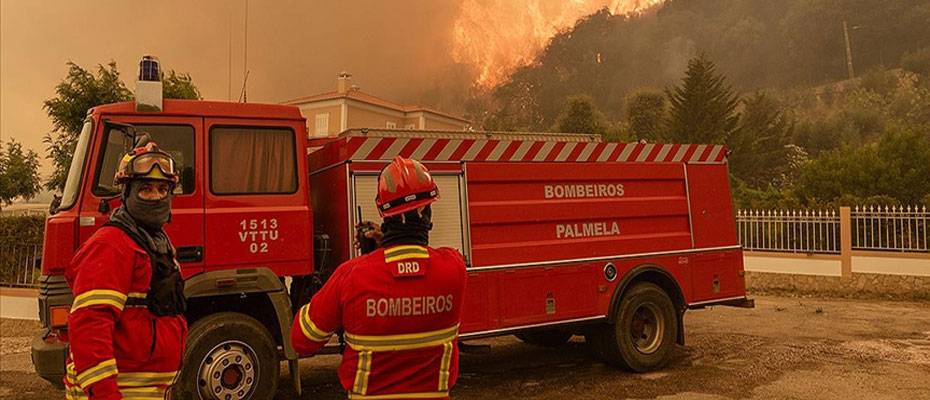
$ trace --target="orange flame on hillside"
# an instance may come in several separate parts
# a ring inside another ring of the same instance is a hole
[[[557,32],[572,27],[578,19],[607,7],[614,15],[639,12],[664,0],[530,0],[518,2],[507,0],[463,0],[462,11],[454,25],[452,57],[456,62],[474,65],[477,69],[476,84],[484,88],[492,87],[504,80],[517,68],[531,63],[538,53]]]

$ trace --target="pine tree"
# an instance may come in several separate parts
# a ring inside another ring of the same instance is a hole
[[[727,83],[724,76],[716,72],[716,66],[703,53],[689,61],[688,68],[680,86],[666,92],[670,105],[670,113],[667,132],[671,141],[683,143],[723,143],[736,128],[739,120],[736,110],[739,100]]]
[[[792,168],[789,155],[793,148],[789,146],[794,127],[794,120],[783,112],[779,103],[764,93],[760,92],[743,101],[743,110],[738,128],[730,135],[726,142],[732,152],[728,159],[731,173],[754,188],[763,189],[769,185],[778,184]]]

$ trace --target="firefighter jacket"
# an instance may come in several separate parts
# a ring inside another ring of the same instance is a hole
[[[321,290],[312,298],[311,302],[300,309],[291,330],[291,340],[295,349],[303,355],[310,355],[322,348],[336,331],[344,331],[345,348],[338,375],[350,399],[445,399],[456,381],[458,368],[458,350],[457,337],[462,308],[466,274],[463,258],[455,249],[426,247],[414,245],[401,245],[378,250],[340,265]]]
[[[125,233],[117,227],[103,226],[79,249],[65,273],[66,278],[75,296],[68,322],[69,350],[64,381],[67,399],[163,399],[168,388],[173,382],[180,368],[187,330],[187,325],[183,315],[157,317],[138,299],[145,299],[150,283],[152,268],[149,255]]]

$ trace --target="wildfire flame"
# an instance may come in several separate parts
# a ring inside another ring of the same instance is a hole
[[[605,7],[614,14],[636,13],[664,0],[531,0],[516,2],[508,0],[463,0],[461,13],[453,26],[453,41],[452,56],[455,62],[473,65],[477,68],[476,85],[487,88],[492,87],[504,80],[517,68],[531,63],[537,54],[557,32],[573,26],[578,19]]]

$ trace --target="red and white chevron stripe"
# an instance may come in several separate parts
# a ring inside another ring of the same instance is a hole
[[[347,144],[349,158],[356,160],[390,160],[398,155],[423,161],[456,161],[549,162],[675,162],[698,163],[726,163],[726,149],[724,145],[613,143],[515,140],[378,137],[350,137]]]

